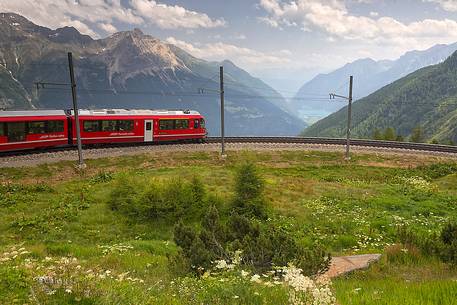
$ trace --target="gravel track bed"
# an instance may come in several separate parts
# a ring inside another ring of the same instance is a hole
[[[94,159],[112,157],[169,152],[190,151],[188,152],[209,151],[215,152],[220,150],[220,144],[216,143],[209,143],[207,144],[178,144],[156,145],[147,145],[116,147],[92,148],[87,148],[83,150],[85,159]],[[39,152],[14,156],[8,156],[0,157],[0,168],[9,167],[27,167],[50,163],[55,163],[61,161],[77,161],[77,151],[73,149],[48,152]],[[341,145],[317,144],[283,143],[226,143],[226,149],[229,154],[230,151],[249,150],[263,151],[270,150],[293,150],[341,152],[345,152],[345,146]],[[392,155],[431,156],[457,160],[457,154],[437,152],[421,151],[392,148],[384,148],[353,146],[350,151],[358,153],[391,154]]]

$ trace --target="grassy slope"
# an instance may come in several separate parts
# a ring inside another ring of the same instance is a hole
[[[370,139],[375,129],[383,130],[388,127],[394,127],[398,133],[406,137],[410,135],[413,128],[421,125],[428,140],[433,139],[444,142],[457,141],[457,127],[456,123],[457,111],[457,91],[455,85],[457,78],[457,53],[442,63],[421,69],[397,81],[354,103],[353,108],[353,124],[352,132],[354,136]],[[347,118],[347,106],[337,112],[321,120],[308,128],[302,133],[306,136],[343,136],[346,130]]]
[[[84,270],[110,271],[117,276],[128,271],[131,280],[107,280],[98,283],[96,287],[82,287],[95,293],[81,302],[62,292],[51,296],[35,291],[35,298],[50,304],[77,303],[128,303],[135,304],[148,303],[191,304],[197,302],[221,304],[232,303],[279,304],[288,299],[280,288],[271,289],[234,281],[227,283],[202,281],[186,278],[171,282],[174,276],[168,267],[167,255],[173,255],[177,250],[172,241],[171,223],[136,223],[108,209],[106,199],[119,173],[125,172],[150,178],[166,179],[176,177],[188,179],[198,174],[205,183],[208,191],[222,198],[231,198],[233,182],[233,173],[237,165],[246,160],[256,161],[267,184],[266,195],[278,216],[276,220],[281,225],[294,227],[304,244],[318,240],[336,254],[380,252],[395,241],[395,224],[407,223],[418,231],[436,231],[450,218],[457,219],[457,173],[433,179],[430,192],[413,190],[398,177],[428,177],[431,171],[416,166],[438,162],[433,159],[402,157],[356,156],[349,165],[341,163],[342,155],[335,153],[287,152],[265,153],[244,152],[230,155],[225,163],[219,160],[216,154],[196,153],[190,154],[178,153],[163,159],[163,155],[150,155],[89,161],[89,170],[81,176],[74,172],[72,164],[68,162],[25,169],[1,169],[0,182],[21,185],[0,194],[0,252],[12,252],[11,246],[24,247],[31,253],[24,256],[43,264],[48,264],[44,257],[75,257]],[[335,282],[336,293],[340,304],[400,304],[419,304],[457,304],[455,295],[457,290],[456,272],[433,259],[409,254],[402,258],[402,251],[386,255],[381,263],[371,268]],[[11,267],[23,263],[20,257],[0,265],[0,303],[27,300],[36,282],[28,269],[22,273]],[[112,173],[113,180],[104,182],[105,172]],[[136,277],[145,282],[133,281]]]

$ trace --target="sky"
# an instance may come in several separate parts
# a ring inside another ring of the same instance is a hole
[[[178,46],[199,58],[218,61],[228,59],[252,74],[262,79],[277,89],[293,91],[317,74],[328,72],[360,58],[394,59],[411,50],[424,50],[436,44],[457,42],[457,0],[224,0],[30,0],[0,0],[0,11],[19,13],[35,23],[55,29],[64,26],[73,26],[83,33],[96,38],[103,38],[115,32],[140,28],[143,32]]]

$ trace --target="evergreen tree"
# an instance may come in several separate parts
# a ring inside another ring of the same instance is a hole
[[[397,135],[396,140],[398,142],[403,142],[404,141],[404,137],[401,135]]]
[[[424,137],[422,127],[420,126],[416,126],[412,131],[412,132],[411,136],[410,141],[416,143],[420,143],[424,141]]]
[[[375,140],[383,140],[383,136],[381,132],[377,127],[373,133],[372,139],[373,138]]]
[[[395,141],[396,139],[396,133],[394,128],[390,127],[387,127],[384,133],[384,139],[388,141]]]

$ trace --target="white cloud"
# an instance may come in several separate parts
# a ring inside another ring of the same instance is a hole
[[[453,12],[457,12],[457,1],[455,0],[422,0],[425,2],[430,2],[439,4],[439,6],[443,9],[447,11]]]
[[[183,49],[196,57],[208,60],[216,60],[218,61],[228,59],[240,65],[249,69],[252,68],[258,68],[258,65],[263,65],[263,67],[275,67],[290,63],[291,61],[290,57],[292,53],[288,50],[281,50],[277,52],[262,52],[248,48],[238,46],[221,42],[201,44],[192,44],[169,36],[166,40],[167,43],[173,44]]]
[[[156,1],[150,0],[130,0],[126,1],[116,0],[12,0],[0,0],[0,11],[5,12],[13,12],[21,14],[35,23],[53,28],[61,27],[67,25],[71,25],[75,27],[83,33],[98,37],[96,33],[98,28],[109,34],[117,30],[112,22],[119,22],[131,25],[149,24],[157,26],[161,28],[173,29],[180,28],[190,29],[195,28],[209,28],[223,26],[227,23],[222,19],[212,19],[206,14],[189,10],[181,6],[161,4]]]
[[[373,18],[350,14],[343,0],[298,0],[294,1],[270,0],[260,0],[260,5],[268,14],[263,20],[273,26],[299,26],[306,30],[318,30],[331,37],[348,40],[358,40],[364,43],[396,47],[404,49],[423,48],[439,43],[449,43],[457,40],[457,21],[448,19],[437,20],[433,19],[426,19],[405,24],[391,17],[377,17]]]
[[[222,19],[213,20],[206,14],[188,10],[182,7],[176,5],[172,6],[163,4],[159,4],[155,1],[151,0],[131,0],[131,4],[137,14],[165,29],[186,28],[209,28],[225,26],[226,22]]]
[[[118,31],[116,27],[109,23],[100,23],[98,26],[104,31],[110,34],[114,33]]]

